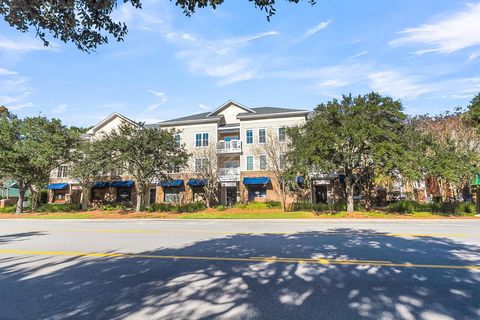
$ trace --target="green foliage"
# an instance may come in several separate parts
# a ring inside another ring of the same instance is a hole
[[[206,204],[203,202],[193,202],[188,204],[180,205],[171,204],[163,203],[156,203],[151,205],[147,210],[150,212],[161,212],[184,213],[189,213],[201,211],[206,210],[207,208]]]
[[[49,45],[48,37],[51,36],[66,43],[71,42],[79,49],[86,52],[90,52],[94,50],[100,45],[108,43],[109,37],[113,37],[116,41],[123,41],[128,31],[125,22],[116,20],[113,14],[118,9],[118,5],[126,5],[130,3],[133,8],[140,10],[142,6],[141,0],[107,1],[85,0],[59,1],[49,0],[24,1],[3,0],[0,6],[0,14],[9,25],[22,32],[33,31],[43,42],[45,46]],[[213,9],[222,4],[224,0],[175,0],[175,5],[181,8],[186,16],[190,16],[199,8],[209,7]],[[250,0],[255,6],[266,13],[268,21],[275,13],[275,1],[255,0]],[[291,3],[298,3],[300,0],[286,0]],[[316,0],[308,0],[312,5]]]
[[[105,204],[92,208],[92,210],[109,211],[127,211],[128,209],[129,208],[124,205],[120,204]]]
[[[34,185],[37,186],[42,186],[47,183],[51,171],[63,163],[67,162],[70,158],[72,149],[75,145],[78,137],[77,133],[62,125],[61,121],[56,119],[48,119],[44,117],[27,117],[23,119],[19,119],[15,116],[7,112],[2,112],[0,115],[0,176],[8,177],[18,182],[20,197],[23,197],[24,192]],[[19,214],[22,209],[21,204],[17,210]]]
[[[226,206],[222,205],[218,205],[217,207],[216,205],[216,210],[219,211],[224,211],[228,208]]]
[[[189,156],[183,145],[179,147],[175,141],[174,136],[179,131],[173,130],[166,130],[158,128],[146,128],[139,124],[125,123],[117,129],[104,136],[103,143],[105,147],[105,153],[111,156],[109,160],[113,165],[126,171],[134,178],[137,195],[136,212],[140,211],[145,194],[151,182],[155,178],[164,178],[166,173],[171,166],[176,166],[181,167],[185,166]]]
[[[297,128],[293,128],[287,131],[292,141],[292,148],[288,155],[289,159],[296,159],[297,171],[304,173],[314,170],[320,172],[339,172],[345,174],[345,184],[349,209],[353,210],[353,186],[355,182],[362,189],[368,188],[376,174],[398,171],[417,177],[421,174],[413,169],[416,162],[415,157],[411,152],[410,147],[406,142],[411,140],[414,133],[407,124],[401,103],[389,97],[384,97],[376,93],[370,93],[363,96],[343,96],[342,100],[333,99],[325,104],[320,104],[315,110],[314,117],[308,120],[304,126]]]
[[[0,213],[14,213],[15,211],[15,206],[7,206],[0,208]]]
[[[347,207],[347,205],[346,204],[341,202],[332,204],[325,204],[321,203],[317,204],[313,204],[310,202],[298,202],[293,204],[293,211],[303,211],[326,212],[335,212],[346,211]],[[357,211],[364,211],[358,203],[354,203],[354,210]]]
[[[257,202],[241,203],[237,203],[235,207],[240,209],[253,210],[271,209],[274,208],[281,208],[281,203],[276,201],[268,201],[264,202]]]
[[[52,204],[48,203],[50,204],[44,204],[39,207],[38,212],[52,213],[59,212],[70,212],[79,211],[80,209],[79,205],[75,204]]]
[[[480,132],[480,93],[478,93],[471,101],[468,107],[467,117],[471,124]]]
[[[394,213],[409,213],[409,214],[417,212],[429,212],[442,215],[474,215],[476,212],[476,208],[475,204],[471,203],[463,202],[459,203],[449,202],[437,202],[422,204],[415,201],[406,200],[390,203],[387,207],[387,211]]]

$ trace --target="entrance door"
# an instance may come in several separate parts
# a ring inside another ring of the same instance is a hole
[[[327,202],[327,186],[325,185],[317,185],[314,187],[315,195],[315,204],[323,203],[326,204]]]
[[[232,206],[236,204],[237,200],[237,188],[235,187],[226,187],[226,202],[227,206]]]

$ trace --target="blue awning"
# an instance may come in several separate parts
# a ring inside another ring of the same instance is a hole
[[[129,188],[134,186],[134,181],[129,180],[127,181],[113,181],[109,183],[110,188],[111,187],[122,188]]]
[[[264,185],[269,183],[270,182],[270,178],[266,177],[245,177],[243,180],[243,184],[248,185]]]
[[[182,185],[183,184],[183,180],[179,179],[175,180],[164,180],[159,182],[159,185],[163,187],[178,187]]]
[[[94,188],[107,188],[108,186],[108,182],[97,182],[91,187]]]
[[[187,183],[189,186],[194,187],[203,187],[207,184],[207,180],[205,179],[189,179]]]
[[[52,183],[47,186],[48,189],[53,190],[59,190],[66,189],[68,187],[68,183]]]

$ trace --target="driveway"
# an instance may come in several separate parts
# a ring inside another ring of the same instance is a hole
[[[0,220],[0,319],[7,319],[325,319],[480,319],[480,220],[240,220],[202,220],[186,221],[130,220]]]

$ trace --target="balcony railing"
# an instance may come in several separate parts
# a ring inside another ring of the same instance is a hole
[[[237,140],[231,140],[229,141],[218,141],[216,145],[217,153],[237,153],[242,151],[242,145],[241,141]]]
[[[240,167],[233,167],[231,168],[219,168],[218,171],[218,175],[219,181],[240,181]]]

